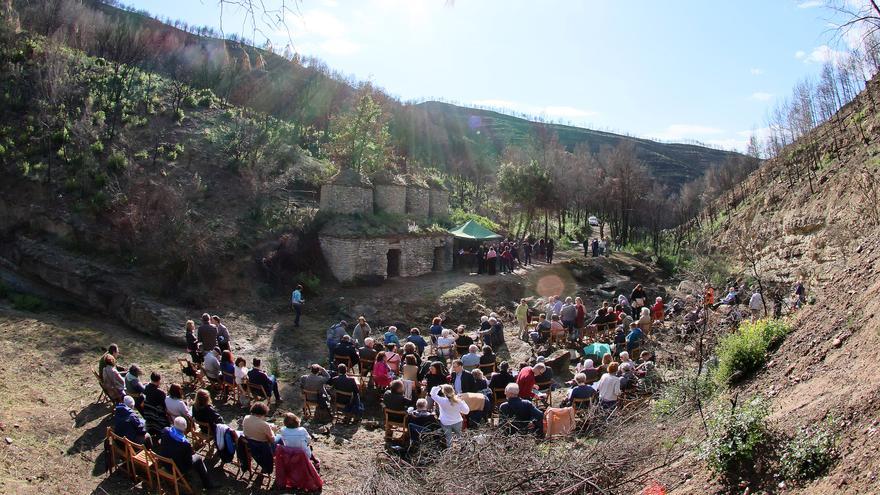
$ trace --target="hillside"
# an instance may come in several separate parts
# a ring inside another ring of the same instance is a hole
[[[570,151],[579,145],[585,145],[595,154],[605,147],[616,147],[622,142],[630,142],[634,144],[638,157],[660,181],[675,188],[701,176],[708,167],[721,164],[736,153],[688,144],[666,143],[560,124],[540,123],[492,111],[458,106],[446,103],[432,101],[419,104],[411,108],[412,118],[419,122],[418,128],[441,130],[432,132],[423,132],[417,137],[421,142],[416,148],[430,157],[436,148],[444,149],[436,136],[461,136],[462,144],[472,154],[478,153],[481,146],[499,155],[507,145],[524,145],[538,133],[556,134],[561,144]]]
[[[838,459],[827,474],[817,480],[781,489],[775,482],[750,489],[790,493],[879,493],[877,476],[880,464],[874,445],[880,408],[880,380],[874,372],[880,324],[880,240],[875,233],[880,220],[877,207],[880,190],[880,119],[875,103],[880,97],[880,80],[876,76],[858,98],[840,110],[833,118],[782,151],[780,156],[764,164],[742,187],[743,195],[732,195],[713,206],[716,221],[704,231],[705,241],[751,277],[753,272],[743,261],[753,258],[764,284],[787,287],[803,279],[811,303],[789,319],[792,331],[772,353],[757,375],[728,391],[742,400],[759,394],[768,398],[771,428],[790,436],[802,427],[818,425],[832,417],[838,437]],[[715,481],[698,467],[695,474],[694,459],[688,455],[664,473],[663,479],[677,488],[673,493],[708,493]],[[763,462],[765,475],[779,475],[773,462]]]
[[[148,41],[146,52],[136,58],[135,63],[177,79],[185,80],[194,87],[211,89],[225,101],[269,114],[292,123],[296,128],[300,145],[315,154],[324,142],[311,131],[327,132],[332,117],[350,109],[356,94],[365,86],[329,68],[321,60],[296,58],[289,60],[274,53],[242,42],[220,39],[197,29],[186,31],[163,23],[142,12],[127,11],[97,0],[88,0],[85,5],[105,15],[115,23],[129,24],[139,30],[144,41]],[[558,124],[546,124],[489,111],[433,102],[412,105],[401,102],[383,93],[380,89],[367,86],[391,117],[392,142],[400,159],[467,176],[493,173],[498,167],[500,154],[506,147],[525,143],[534,136],[557,133],[561,143],[570,151],[582,143],[595,153],[604,147],[612,147],[623,141],[634,142],[638,156],[660,182],[676,190],[684,183],[702,176],[708,167],[721,164],[734,153],[688,144],[664,143]],[[71,31],[94,30],[94,18],[83,11],[60,8],[51,22],[44,21],[45,11],[28,23],[29,16],[23,16],[23,23],[47,36],[60,24]],[[101,54],[111,59],[118,54]]]

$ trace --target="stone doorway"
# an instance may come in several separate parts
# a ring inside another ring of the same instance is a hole
[[[387,278],[400,277],[400,263],[401,253],[400,249],[390,249],[387,253]]]
[[[432,271],[444,271],[444,261],[445,255],[443,247],[435,247],[433,253],[433,258]]]

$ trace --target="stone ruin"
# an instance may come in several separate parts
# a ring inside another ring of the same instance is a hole
[[[318,234],[322,253],[336,279],[346,283],[369,282],[396,277],[412,277],[436,271],[452,270],[453,238],[449,233],[422,233],[402,234],[398,232],[372,236],[354,235],[325,228]],[[373,176],[371,182],[353,170],[344,168],[321,188],[320,207],[322,211],[343,215],[387,213],[406,216],[420,221],[448,216],[448,193],[438,184],[421,184],[383,171]],[[401,225],[401,230],[406,231],[406,225]]]

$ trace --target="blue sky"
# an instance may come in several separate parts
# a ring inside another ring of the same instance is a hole
[[[764,128],[767,111],[777,98],[788,96],[793,85],[805,76],[817,74],[822,62],[838,54],[827,28],[832,14],[814,0],[669,0],[665,1],[573,0],[303,0],[288,22],[296,51],[322,59],[333,69],[370,81],[403,100],[440,98],[454,102],[504,108],[589,127],[672,141],[696,140],[728,148],[743,148],[751,130]],[[130,0],[126,3],[158,15],[181,19],[191,24],[220,26],[218,0]],[[242,27],[242,13],[226,9],[223,30],[254,37],[251,29]],[[277,47],[287,44],[287,34],[265,29]],[[257,43],[265,41],[265,35],[256,34]]]

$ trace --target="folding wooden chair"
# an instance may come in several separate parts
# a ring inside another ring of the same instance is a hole
[[[241,470],[241,466],[239,463],[239,477],[253,486],[254,479],[258,477],[265,479],[268,488],[272,486],[272,473],[265,473],[260,465],[254,461],[251,451],[250,445],[247,438],[242,437],[239,442],[241,450],[248,461],[250,468],[249,475],[247,475]],[[262,481],[255,486],[259,489],[263,489],[263,483]]]
[[[266,391],[263,385],[254,384],[246,381],[243,385],[249,397],[252,402],[265,401],[267,406],[271,405],[271,400],[272,396],[270,392]]]
[[[205,387],[206,379],[199,366],[191,361],[187,358],[179,358],[177,359],[182,375],[184,376],[183,385],[196,389]],[[191,368],[195,376],[190,375],[185,372],[186,368]]]
[[[106,434],[106,438],[109,445],[110,461],[107,467],[110,474],[120,467],[133,481],[135,478],[134,471],[131,466],[131,460],[129,456],[129,451],[127,445],[127,439],[118,435],[113,432],[111,427],[107,427]]]
[[[478,367],[483,373],[486,378],[489,379],[490,375],[496,371],[496,362],[481,364]]]
[[[311,419],[319,406],[319,391],[310,391],[302,388],[303,401],[304,399],[303,408],[303,419]]]
[[[97,403],[110,403],[112,402],[105,390],[105,387],[103,379],[100,373],[98,373],[95,369],[91,369],[92,373],[96,378],[98,382],[100,390],[98,398],[96,400]]]
[[[343,421],[349,418],[354,419],[354,415],[350,413],[347,413],[343,410],[352,402],[354,395],[352,392],[346,392],[337,390],[334,392],[333,407],[333,421],[334,425],[338,421]]]
[[[235,380],[235,374],[230,372],[222,371],[221,380],[221,390],[223,394],[224,402],[229,400],[231,398],[237,402],[235,403],[240,403],[240,397],[239,388]]]
[[[492,388],[493,404],[493,413],[497,413],[500,405],[501,404],[506,401],[505,388]]]
[[[191,434],[192,442],[194,450],[198,450],[205,449],[205,459],[212,459],[216,453],[216,449],[215,442],[213,442],[213,432],[211,432],[212,427],[209,423],[197,421],[194,421],[196,427],[192,429]],[[200,448],[196,448],[197,443]]]
[[[161,456],[147,449],[147,456],[151,459],[156,477],[157,490],[162,494],[162,484],[163,480],[169,483],[173,483],[175,495],[179,495],[182,487],[184,493],[194,494],[193,490],[188,481],[178,468],[172,459]]]
[[[386,442],[394,442],[394,433],[400,430],[401,434],[400,441],[403,442],[408,438],[408,415],[406,411],[388,410],[390,409],[383,408],[385,428],[385,438]]]
[[[340,364],[346,364],[347,369],[351,369],[353,365],[351,357],[348,355],[334,354],[334,365],[337,366]]]
[[[360,384],[362,393],[370,386],[373,384],[372,373],[372,369],[376,359],[367,359],[361,358],[359,361],[359,375],[362,377],[368,377],[367,381],[362,379]]]
[[[469,345],[463,346],[458,345],[456,344],[455,348],[456,356],[459,357],[463,356],[463,355],[468,353],[469,349]]]
[[[153,488],[153,469],[154,471],[153,461],[148,457],[147,450],[144,446],[125,439],[125,441],[133,477],[140,476],[140,472],[144,473],[146,482],[149,487]]]
[[[538,392],[545,394],[546,399],[542,401],[546,407],[552,407],[552,379],[547,381],[537,382],[536,380],[536,385],[538,388]]]
[[[573,398],[571,406],[574,408],[577,421],[582,424],[578,427],[583,427],[586,423],[588,421],[591,409],[594,408],[597,401],[595,398]]]

